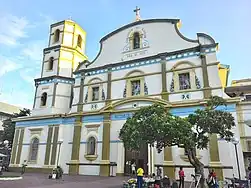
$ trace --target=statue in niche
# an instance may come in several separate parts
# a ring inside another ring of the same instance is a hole
[[[87,145],[87,155],[95,155],[96,143],[96,139],[94,137],[90,137],[88,140]]]
[[[132,96],[140,95],[140,89],[141,91],[140,84],[140,80],[134,80],[136,81],[132,81],[131,84],[132,92]]]

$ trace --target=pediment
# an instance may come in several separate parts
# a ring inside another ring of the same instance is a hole
[[[99,111],[108,111],[112,110],[116,111],[125,110],[131,110],[143,107],[150,106],[150,105],[158,103],[168,107],[171,106],[167,101],[157,98],[133,98],[129,99],[125,99],[114,103],[104,107],[104,108]]]

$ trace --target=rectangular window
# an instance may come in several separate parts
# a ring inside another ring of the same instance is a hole
[[[180,90],[182,90],[191,89],[190,78],[190,74],[188,73],[181,73],[183,74],[179,74],[179,86]]]
[[[251,101],[251,95],[246,95],[245,98],[246,96],[246,101]]]
[[[131,95],[134,96],[140,95],[141,88],[140,87],[140,80],[133,80],[135,81],[131,81]]]
[[[98,101],[99,99],[99,87],[92,87],[92,101]]]

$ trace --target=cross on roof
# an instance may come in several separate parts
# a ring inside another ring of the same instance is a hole
[[[140,7],[139,9],[137,5],[136,8],[134,11],[136,14],[136,21],[140,21],[141,20],[140,17]]]

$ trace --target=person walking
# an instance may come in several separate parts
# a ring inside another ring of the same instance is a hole
[[[143,168],[139,167],[137,170],[137,184],[138,188],[142,188],[143,182],[143,178],[144,172]]]
[[[179,188],[184,188],[184,179],[185,175],[184,172],[183,167],[180,167],[179,174]]]
[[[22,165],[21,172],[22,176],[25,172],[26,167],[27,165],[27,161],[25,159]]]

